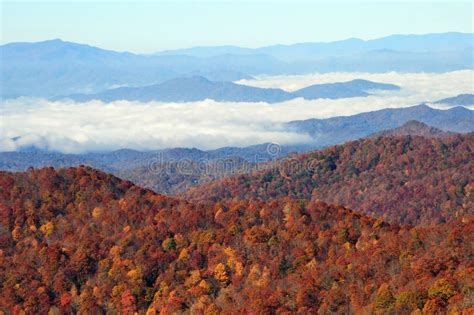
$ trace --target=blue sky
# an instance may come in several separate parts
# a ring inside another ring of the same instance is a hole
[[[1,1],[2,14],[1,29],[1,43],[19,41],[38,41],[55,38],[82,43],[120,51],[147,52],[196,46],[223,45],[227,44],[250,47],[301,42],[330,41],[354,37],[369,39],[394,34],[415,34],[445,32],[450,31],[473,32],[473,6],[472,2],[401,1],[397,2],[377,1],[365,2],[353,1],[339,2],[262,0],[258,1],[165,1],[79,1]]]

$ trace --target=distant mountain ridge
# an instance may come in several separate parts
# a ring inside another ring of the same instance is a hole
[[[22,171],[31,166],[38,168],[46,166],[67,167],[84,164],[109,172],[156,191],[171,194],[176,194],[192,187],[226,175],[252,171],[256,163],[284,157],[293,152],[304,152],[369,136],[381,132],[381,136],[406,135],[420,135],[426,137],[438,137],[448,131],[465,133],[474,131],[474,112],[462,107],[445,110],[434,109],[424,105],[395,109],[387,109],[350,116],[289,122],[281,127],[308,134],[313,138],[311,142],[304,144],[279,146],[275,144],[260,144],[242,148],[228,147],[207,151],[191,148],[177,148],[144,152],[126,149],[101,153],[69,154],[39,150],[29,150],[25,152],[0,152],[0,170]],[[398,129],[386,131],[382,130],[393,127]]]
[[[65,98],[81,102],[92,100],[100,100],[106,102],[121,100],[139,101],[186,102],[200,101],[208,99],[224,102],[262,102],[273,103],[285,101],[300,97],[310,100],[322,98],[336,99],[340,98],[363,97],[370,95],[367,91],[376,90],[400,90],[398,86],[391,84],[386,84],[362,80],[323,84],[316,84],[293,92],[289,92],[276,88],[261,88],[228,82],[214,82],[200,76],[192,76],[183,78],[173,79],[160,84],[141,87],[123,87],[109,90],[96,94],[75,94],[67,96],[53,98],[56,100]]]
[[[448,98],[443,99],[435,102],[435,104],[445,104],[457,106],[461,106],[474,105],[474,94],[461,94],[456,96]]]
[[[280,89],[265,89],[241,85],[229,82],[212,82],[203,77],[197,76],[192,77],[173,79],[160,84],[141,87],[123,87],[110,90],[97,94],[88,95],[84,94],[72,95],[65,97],[77,101],[86,101],[96,99],[107,102],[119,100],[148,101],[179,102],[190,102],[211,99],[218,101],[226,101],[249,102],[267,101],[271,103],[285,101],[294,97],[291,94]]]
[[[336,117],[325,119],[311,119],[288,122],[283,126],[289,130],[310,135],[320,146],[330,145],[360,138],[382,131],[384,129],[390,129],[399,127],[411,120],[417,120],[430,126],[446,131],[465,133],[474,131],[474,111],[468,109],[463,107],[455,107],[445,110],[440,110],[430,107],[425,104],[415,106],[402,108],[391,108],[349,116]]]
[[[358,39],[351,39],[329,43],[304,43],[292,45],[278,45],[255,49],[228,47],[220,48],[210,47],[163,53],[156,55],[144,55],[125,52],[117,52],[86,45],[58,40],[51,40],[33,43],[11,43],[0,46],[0,55],[2,59],[0,66],[3,99],[24,96],[47,97],[80,93],[98,93],[117,86],[144,86],[163,82],[175,78],[192,75],[200,75],[215,81],[234,81],[262,74],[271,75],[286,75],[342,71],[349,72],[442,72],[474,68],[472,56],[474,34],[450,33],[443,34],[409,35],[396,35],[374,40],[365,41]]]
[[[379,83],[360,79],[356,79],[351,81],[312,85],[293,92],[293,94],[310,100],[312,99],[325,98],[332,99],[356,97],[363,97],[371,95],[367,91],[374,90],[400,90],[399,85]]]
[[[418,53],[423,53],[431,51],[443,52],[456,50],[471,49],[474,47],[474,35],[470,33],[450,32],[446,33],[415,35],[392,35],[376,39],[366,40],[355,38],[326,42],[316,42],[300,43],[285,45],[274,45],[257,48],[245,48],[231,45],[225,46],[196,47],[158,52],[155,55],[184,55],[198,57],[211,57],[224,54],[233,54],[248,55],[257,53],[270,55],[284,61],[298,60],[309,58],[319,58],[323,56],[333,56],[342,55],[372,51],[402,51]]]
[[[374,217],[380,217],[391,223],[404,224],[429,224],[434,218],[438,218],[439,222],[444,222],[458,215],[457,212],[474,214],[474,200],[470,193],[466,193],[474,183],[471,178],[474,173],[474,133],[439,138],[425,137],[414,135],[391,135],[365,138],[298,155],[272,163],[270,167],[253,173],[241,174],[192,188],[183,197],[193,202],[219,202],[254,199],[271,200],[283,197],[301,200],[320,200],[330,203],[342,204]]]

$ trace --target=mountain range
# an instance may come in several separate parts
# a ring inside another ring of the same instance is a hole
[[[305,43],[286,46],[280,45],[254,49],[227,47],[196,48],[182,51],[172,51],[149,55],[110,51],[87,45],[63,41],[59,39],[33,43],[11,43],[0,46],[2,82],[2,98],[12,98],[21,96],[52,97],[80,93],[99,93],[111,88],[124,86],[135,87],[157,84],[171,79],[195,75],[203,76],[212,81],[233,81],[263,74],[270,75],[299,74],[340,71],[351,72],[441,72],[474,68],[472,57],[473,41],[473,34],[451,33],[420,35],[399,35],[368,41],[353,39],[329,43]]]
[[[275,88],[261,88],[228,82],[214,82],[200,76],[191,77],[172,79],[163,83],[144,87],[123,87],[109,90],[96,94],[78,94],[54,98],[55,100],[62,99],[69,99],[80,102],[95,100],[100,100],[106,102],[121,100],[138,101],[146,102],[150,101],[173,102],[191,102],[209,99],[224,102],[258,102],[277,103],[300,97],[310,100],[321,98],[327,98],[332,99],[369,96],[368,90],[399,90],[398,85],[378,83],[365,80],[354,80],[346,82],[322,84],[316,84],[293,92],[289,92]]]
[[[444,52],[471,49],[474,47],[474,35],[472,34],[449,32],[449,33],[414,35],[392,35],[381,38],[369,40],[364,40],[356,38],[351,38],[344,40],[330,42],[310,43],[300,43],[288,45],[276,45],[258,48],[245,48],[234,46],[197,47],[191,48],[165,51],[156,53],[156,55],[166,56],[173,55],[184,55],[203,58],[229,54],[234,55],[251,55],[256,54],[269,55],[280,60],[289,61],[318,59],[324,57],[347,55],[364,53],[378,51],[387,51],[410,52],[415,53]]]
[[[314,142],[321,146],[329,145],[359,138],[387,129],[396,128],[411,120],[416,120],[431,126],[445,131],[460,132],[462,133],[474,131],[474,112],[461,106],[455,107],[445,110],[440,110],[432,108],[424,104],[402,108],[391,108],[348,116],[335,117],[326,119],[311,119],[298,121],[294,121],[286,123],[283,128],[296,132],[308,134],[312,137]]]
[[[345,116],[326,119],[316,119],[291,122],[278,127],[307,134],[312,137],[312,141],[306,144],[281,146],[267,143],[241,148],[228,147],[209,151],[204,151],[193,148],[178,148],[154,151],[140,151],[124,149],[112,152],[77,154],[67,154],[45,151],[33,148],[26,148],[17,152],[0,152],[0,170],[21,171],[31,166],[38,168],[46,166],[63,167],[75,166],[84,164],[109,172],[155,191],[170,194],[176,194],[195,186],[233,173],[245,173],[253,170],[258,163],[281,158],[295,152],[303,152],[365,137],[382,132],[382,135],[417,135],[433,137],[456,132],[461,133],[474,132],[474,112],[461,106],[446,110],[433,109],[425,104],[412,107],[374,111],[351,116]],[[383,131],[399,127],[400,129]],[[415,120],[419,122],[409,122]]]
[[[435,104],[446,104],[452,106],[463,106],[474,105],[474,94],[461,94],[456,96],[436,101]]]
[[[197,186],[184,193],[185,199],[195,202],[223,202],[228,199],[234,200],[243,200],[254,199],[269,200],[285,197],[310,200],[317,199],[334,204],[340,204],[365,213],[373,217],[382,217],[384,221],[399,224],[429,224],[435,218],[441,222],[448,220],[455,215],[456,211],[474,214],[474,200],[465,191],[472,181],[474,170],[474,133],[437,136],[431,134],[427,137],[417,135],[420,129],[414,129],[411,122],[402,128],[408,130],[416,130],[415,135],[404,135],[398,131],[361,139],[315,151],[291,156],[269,164],[268,168],[262,168],[258,171],[241,174]],[[421,125],[421,130],[430,129],[425,126]],[[398,202],[403,199],[403,208]]]
[[[0,311],[14,314],[207,314],[333,314],[414,314],[470,314],[472,309],[474,220],[472,198],[474,190],[472,161],[474,138],[472,134],[440,139],[407,136],[370,138],[294,157],[295,167],[276,167],[266,171],[234,177],[198,188],[190,196],[198,196],[201,202],[193,202],[161,195],[90,167],[30,169],[21,173],[0,172]],[[360,207],[350,209],[341,204],[328,203],[323,200],[347,200]],[[395,222],[411,222],[417,225],[399,224]]]

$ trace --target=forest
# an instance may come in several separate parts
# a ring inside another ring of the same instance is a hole
[[[165,196],[89,167],[29,169],[25,172],[0,172],[0,314],[319,314],[472,314],[474,310],[474,229],[473,134],[436,139],[407,136],[396,136],[368,138],[301,155],[294,155],[246,175],[238,175],[200,186],[180,196]]]
[[[474,214],[474,133],[462,135],[455,135],[442,138],[428,138],[417,136],[398,136],[367,138],[304,154],[290,156],[250,174],[242,174],[198,186],[184,193],[185,198],[192,201],[207,202],[214,202],[222,200],[245,200],[249,198],[264,200],[286,196],[293,198],[309,200],[314,199],[333,204],[340,204],[391,223],[412,225],[445,222],[451,218],[460,216],[467,213]]]

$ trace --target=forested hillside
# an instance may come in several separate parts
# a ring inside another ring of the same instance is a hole
[[[3,313],[28,314],[65,313],[98,314],[113,313],[134,314],[215,313],[319,313],[393,313],[404,314],[419,309],[428,315],[449,312],[468,314],[473,311],[472,296],[474,290],[472,246],[474,242],[473,215],[461,214],[451,222],[433,227],[403,228],[353,212],[343,207],[329,205],[320,201],[305,201],[288,198],[274,198],[268,201],[251,199],[204,205],[194,205],[187,202],[159,195],[107,174],[85,167],[56,170],[49,168],[18,173],[0,172],[0,309]],[[459,138],[447,146],[461,145],[466,138]],[[397,205],[402,212],[407,206],[401,202]],[[405,145],[415,144],[421,140],[412,139]],[[328,150],[338,152],[339,146]],[[389,138],[387,145],[395,141]]]
[[[364,139],[301,155],[295,155],[280,161],[267,170],[237,176],[203,185],[190,190],[185,196],[191,200],[196,201],[245,200],[251,198],[266,200],[286,196],[298,199],[319,199],[329,203],[341,204],[358,211],[395,223],[411,224],[441,222],[474,212],[474,133],[464,135],[457,135],[440,139],[432,139],[415,136],[378,137]]]

